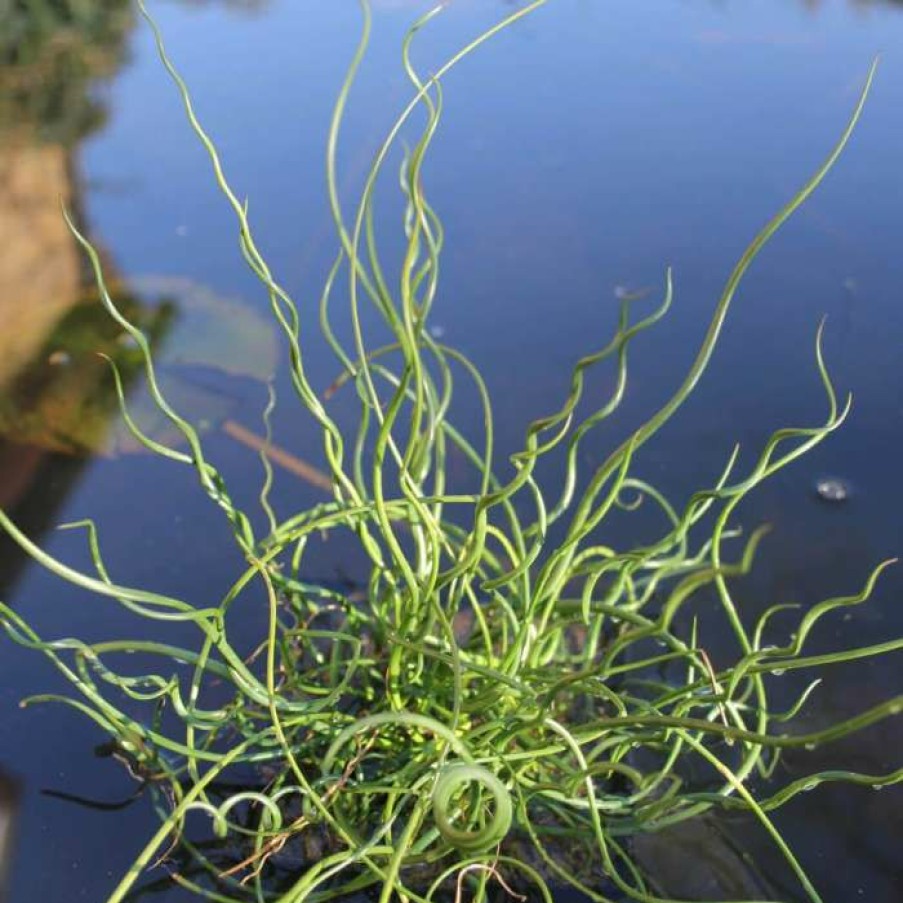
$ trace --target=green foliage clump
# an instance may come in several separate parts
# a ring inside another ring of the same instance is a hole
[[[749,571],[761,530],[730,555],[731,516],[749,492],[839,427],[850,404],[839,404],[816,342],[828,413],[821,425],[779,429],[745,473],[732,455],[719,479],[678,507],[633,471],[639,451],[677,411],[705,371],[740,280],[762,247],[823,180],[853,133],[873,72],[841,138],[819,170],[749,245],[726,284],[693,365],[673,396],[589,474],[578,473],[581,442],[622,403],[630,343],[664,316],[672,300],[670,273],[658,308],[636,319],[635,300],[623,299],[617,331],[605,348],[577,362],[561,409],[532,423],[505,476],[496,462],[491,401],[477,367],[426,329],[437,294],[442,228],[424,193],[421,168],[441,117],[443,76],[490,37],[545,3],[535,0],[462,49],[427,80],[410,60],[411,41],[439,10],[416,22],[403,43],[403,63],[415,93],[377,153],[353,219],[345,219],[336,185],[335,156],[345,103],[367,43],[371,19],[365,1],[363,35],[336,105],[328,147],[328,181],[340,250],[322,295],[319,326],[342,364],[342,376],[326,393],[355,388],[361,409],[356,433],[346,436],[308,377],[301,341],[301,313],[272,273],[254,241],[245,204],[237,197],[156,32],[161,59],[181,92],[192,128],[208,150],[217,182],[238,220],[240,251],[263,285],[289,353],[293,393],[319,427],[333,487],[332,499],[280,521],[269,502],[271,470],[264,450],[264,536],[234,503],[195,430],[160,392],[147,340],[107,292],[98,256],[82,235],[106,311],[139,347],[155,404],[188,443],[184,451],[132,431],[151,451],[195,471],[200,485],[227,518],[246,565],[223,600],[203,605],[113,583],[104,565],[94,524],[86,524],[96,574],[81,573],[48,556],[0,512],[0,524],[33,557],[65,579],[117,602],[146,622],[185,622],[196,628],[197,644],[178,647],[154,640],[43,640],[7,605],[0,612],[12,639],[45,653],[79,694],[63,700],[97,722],[153,794],[163,822],[108,900],[119,902],[164,850],[180,864],[172,879],[213,901],[319,901],[373,888],[380,898],[427,901],[467,886],[470,899],[485,900],[495,882],[527,884],[533,898],[551,900],[550,883],[567,882],[595,899],[659,900],[632,854],[630,838],[724,808],[750,811],[770,833],[812,901],[821,899],[768,813],[824,779],[886,784],[903,775],[815,774],[757,800],[754,784],[772,774],[782,750],[835,740],[902,710],[899,696],[836,726],[805,735],[791,725],[810,691],[787,711],[775,711],[769,682],[773,675],[887,652],[901,642],[813,657],[803,653],[810,630],[829,612],[864,601],[886,563],[878,566],[856,595],[828,599],[803,614],[789,642],[780,643],[773,606],[750,625],[733,602],[730,580]],[[391,288],[378,255],[373,189],[391,150],[418,110],[426,124],[401,167],[406,241],[397,289]],[[305,555],[317,538],[338,531],[353,535],[370,566],[363,592],[345,592],[304,582]],[[608,516],[641,500],[662,515],[660,539],[624,551],[599,542],[598,529]],[[715,667],[700,643],[690,603],[707,592],[736,649],[732,662]],[[480,439],[451,423],[453,388],[462,377],[475,387],[484,407]],[[331,296],[342,273],[347,274],[353,346],[344,348],[332,327]],[[238,599],[267,606],[268,630],[251,643],[234,628]],[[583,398],[585,373],[607,361],[617,374],[611,395],[600,401]],[[364,344],[360,307],[369,301],[394,339],[376,350]],[[533,478],[538,461],[556,450],[564,461],[561,487],[554,492]],[[470,463],[475,489],[454,491],[447,467],[452,452]],[[129,651],[161,664],[138,675],[123,668]],[[195,812],[207,814],[212,835],[200,838],[185,821]],[[575,417],[581,401],[595,407],[587,417]]]
[[[104,119],[104,109],[91,94],[90,86],[97,79],[111,74],[122,62],[125,38],[134,20],[130,0],[4,0],[0,5],[0,134],[26,131],[26,138],[66,145],[72,145],[101,125]]]

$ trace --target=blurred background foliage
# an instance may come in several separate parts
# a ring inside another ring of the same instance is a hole
[[[12,134],[22,139],[71,146],[102,125],[105,117],[103,105],[93,88],[97,80],[112,75],[123,61],[126,37],[134,21],[134,12],[130,0],[0,0],[0,138],[7,139]]]

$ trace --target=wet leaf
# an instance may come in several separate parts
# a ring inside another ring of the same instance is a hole
[[[175,305],[178,311],[177,325],[161,347],[158,358],[162,364],[191,364],[211,367],[233,375],[246,376],[262,381],[268,380],[276,367],[277,343],[273,324],[270,318],[258,313],[239,301],[221,296],[203,285],[182,277],[146,276],[131,281],[131,286],[143,296],[162,298]]]
[[[122,419],[109,368],[99,352],[115,361],[123,378],[131,414],[144,431],[159,442],[180,445],[182,437],[153,405],[144,383],[142,358],[132,339],[106,313],[95,294],[77,301],[49,332],[38,354],[0,389],[0,436],[16,442],[34,445],[55,452],[81,454],[144,451],[143,447],[129,432]],[[273,327],[267,319],[234,300],[222,298],[204,287],[183,278],[152,277],[130,283],[128,292],[114,286],[113,296],[124,315],[147,335],[156,358],[164,393],[178,412],[203,431],[220,423],[234,407],[241,387],[230,377],[268,379],[276,365],[277,349]]]

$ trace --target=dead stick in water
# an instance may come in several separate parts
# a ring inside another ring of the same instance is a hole
[[[265,439],[233,420],[226,420],[221,427],[226,434],[247,447],[259,452],[264,452],[270,461],[276,464],[315,487],[331,493],[333,489],[333,481],[328,474],[278,446],[267,443]]]

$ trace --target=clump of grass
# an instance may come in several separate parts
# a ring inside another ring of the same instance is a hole
[[[78,572],[40,549],[1,511],[0,523],[23,549],[62,578],[119,603],[145,622],[186,622],[196,629],[197,643],[179,648],[156,640],[44,640],[5,604],[0,613],[11,638],[46,655],[70,681],[76,696],[32,697],[71,705],[95,721],[153,794],[162,823],[108,899],[121,902],[160,855],[180,863],[171,879],[211,900],[293,903],[373,889],[381,899],[428,901],[448,892],[484,901],[495,882],[527,884],[533,899],[551,900],[550,882],[567,882],[595,899],[658,900],[631,854],[630,839],[721,808],[748,809],[771,835],[812,902],[820,897],[768,814],[798,793],[828,779],[882,785],[903,777],[834,772],[807,776],[762,799],[754,795],[756,781],[771,776],[783,750],[834,741],[902,710],[901,696],[815,734],[790,728],[812,687],[787,711],[775,711],[769,684],[772,675],[880,654],[903,646],[903,641],[815,656],[804,653],[807,637],[821,617],[866,600],[887,562],[877,565],[858,593],[829,599],[803,613],[790,641],[781,645],[773,623],[779,604],[747,624],[731,597],[730,579],[749,571],[762,530],[728,552],[734,509],[755,487],[826,438],[842,423],[850,403],[839,404],[817,340],[815,354],[828,412],[820,425],[778,429],[749,470],[740,473],[735,452],[718,478],[678,508],[658,489],[634,474],[634,461],[646,442],[675,414],[704,373],[741,278],[764,245],[825,178],[850,138],[866,100],[874,65],[845,131],[823,165],[751,243],[730,275],[693,364],[671,399],[587,474],[579,473],[581,442],[622,403],[630,343],[664,316],[673,298],[670,272],[659,307],[639,316],[625,297],[616,333],[603,349],[578,361],[560,409],[533,422],[504,476],[495,457],[491,401],[477,367],[426,329],[438,288],[442,225],[425,196],[420,172],[442,112],[442,77],[496,33],[544,4],[536,0],[467,45],[427,80],[411,65],[410,42],[440,9],[415,22],[403,43],[403,63],[414,93],[377,154],[353,218],[345,219],[336,185],[335,155],[345,103],[367,44],[371,20],[364,1],[362,37],[336,105],[328,146],[328,181],[340,250],[320,301],[319,326],[341,362],[342,374],[327,392],[356,389],[361,411],[355,435],[345,435],[307,374],[301,339],[302,312],[276,280],[253,238],[247,208],[233,189],[152,20],[162,61],[180,91],[191,126],[209,153],[214,175],[238,222],[240,251],[264,287],[289,354],[293,394],[319,427],[333,488],[332,500],[278,521],[268,498],[272,475],[263,452],[265,533],[258,536],[251,515],[236,507],[194,428],[169,405],[157,382],[148,343],[107,291],[97,252],[72,225],[93,267],[103,305],[140,348],[150,390],[160,410],[185,439],[187,451],[156,443],[131,420],[115,367],[122,411],[137,439],[174,464],[194,469],[201,487],[227,519],[247,565],[222,600],[205,606],[113,582],[104,565],[96,525],[82,522],[96,573]],[[401,169],[406,244],[397,287],[390,286],[378,257],[372,192],[390,151],[418,109],[426,122]],[[349,531],[370,563],[365,592],[355,595],[304,582],[305,555],[314,538]],[[597,529],[611,513],[642,502],[661,514],[661,538],[642,547],[619,549],[599,543]],[[718,602],[705,618],[720,619],[736,647],[733,661],[715,668],[700,643],[689,603],[705,591]],[[267,605],[268,627],[253,656],[244,658],[232,610],[240,596]],[[454,386],[463,378],[475,386],[484,408],[480,440],[450,420]],[[332,328],[330,297],[342,273],[347,274],[353,346],[343,347]],[[615,388],[602,402],[583,398],[586,371],[605,362],[615,368]],[[366,346],[359,312],[366,302],[377,310],[394,341],[376,349]],[[470,462],[477,490],[452,492],[446,466],[451,451]],[[533,475],[539,460],[557,449],[564,463],[560,486],[539,486]],[[160,665],[137,675],[121,665],[130,651]],[[210,837],[198,838],[185,821],[198,811],[209,818]],[[580,402],[596,405],[588,416],[575,419]]]

